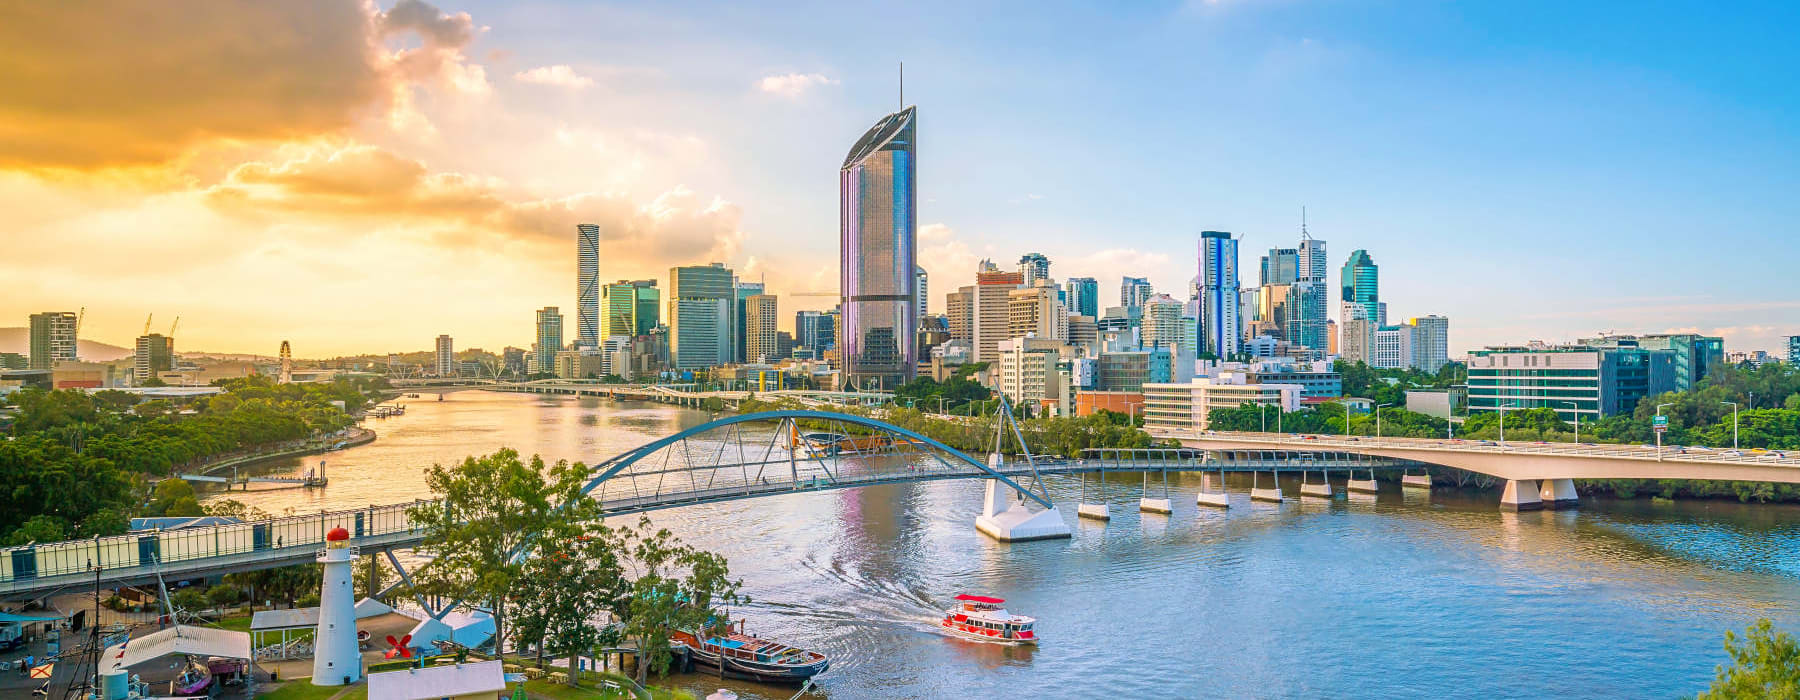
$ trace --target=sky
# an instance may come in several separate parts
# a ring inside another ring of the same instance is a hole
[[[904,101],[918,105],[919,257],[929,273],[933,310],[987,258],[1007,267],[1028,251],[1048,255],[1055,278],[1096,277],[1109,301],[1122,275],[1147,275],[1158,289],[1185,298],[1201,230],[1239,234],[1245,284],[1254,284],[1257,256],[1298,240],[1303,206],[1311,235],[1328,241],[1333,274],[1355,248],[1374,256],[1391,318],[1449,315],[1453,355],[1489,344],[1568,340],[1604,331],[1723,334],[1728,350],[1773,349],[1800,328],[1792,223],[1800,213],[1800,95],[1792,89],[1800,48],[1786,33],[1800,16],[1795,3],[1451,2],[1220,0],[1179,3],[618,3],[357,1],[147,3],[99,1],[0,4],[0,327],[25,324],[28,313],[86,308],[83,337],[128,346],[151,313],[160,332],[179,315],[178,350],[272,353],[287,339],[300,357],[426,350],[441,332],[463,347],[530,346],[534,309],[558,305],[574,322],[576,222],[602,225],[601,278],[662,280],[671,266],[721,261],[780,295],[782,312],[830,306],[837,285],[838,167],[857,136],[901,103],[898,64],[905,62]]]

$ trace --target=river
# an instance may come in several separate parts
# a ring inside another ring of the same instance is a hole
[[[1247,481],[1230,480],[1230,510],[1196,508],[1196,477],[1177,482],[1174,515],[1138,514],[1139,480],[1124,478],[1105,484],[1115,518],[1107,525],[1073,521],[1074,539],[1013,544],[993,543],[972,527],[983,489],[975,479],[788,495],[661,511],[653,517],[692,543],[725,555],[754,602],[733,611],[749,619],[750,631],[829,654],[834,662],[820,682],[827,696],[937,698],[1017,693],[1051,697],[1670,697],[1704,690],[1723,654],[1722,633],[1766,616],[1791,631],[1800,619],[1800,507],[1723,502],[1584,501],[1579,511],[1501,514],[1495,493],[1387,490],[1369,499],[1250,504]],[[379,439],[341,452],[265,463],[258,473],[297,474],[326,461],[328,488],[222,493],[275,514],[366,506],[427,497],[423,469],[506,446],[554,459],[595,461],[712,417],[704,411],[556,396],[463,392],[408,401],[407,415],[369,422]],[[953,596],[967,592],[1005,597],[1009,610],[1038,617],[1039,648],[996,647],[941,636],[934,623]],[[672,680],[700,697],[723,685],[746,697],[786,698],[794,691],[688,675]],[[1073,478],[1049,480],[1058,503],[1071,504],[1077,485]]]

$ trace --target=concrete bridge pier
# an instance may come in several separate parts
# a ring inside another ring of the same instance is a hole
[[[1359,480],[1355,478],[1354,470],[1352,470],[1346,485],[1346,491],[1353,493],[1358,493],[1373,494],[1378,492],[1378,484],[1372,469],[1369,472],[1367,480]]]
[[[1329,479],[1328,472],[1321,470],[1322,480],[1318,483],[1312,483],[1308,481],[1308,472],[1302,470],[1302,481],[1300,492],[1302,498],[1313,497],[1329,499],[1333,498],[1333,491]]]
[[[1504,511],[1515,512],[1538,510],[1544,507],[1540,495],[1538,480],[1507,480],[1499,508]]]
[[[1038,512],[1030,512],[1023,497],[1015,497],[1013,488],[998,479],[986,479],[983,512],[976,518],[977,530],[1001,542],[1014,542],[1072,537],[1072,532],[1054,506]],[[989,466],[997,471],[1003,466],[1003,459],[998,453],[989,457]]]
[[[1428,469],[1423,474],[1415,475],[1408,470],[1402,475],[1402,488],[1416,488],[1429,490],[1431,487],[1431,479]]]
[[[1149,472],[1145,472],[1144,476],[1143,495],[1140,501],[1140,511],[1167,515],[1172,513],[1172,501],[1169,497],[1166,469],[1163,473],[1163,489],[1161,498],[1152,497],[1149,478]]]
[[[1229,500],[1224,484],[1224,475],[1222,471],[1216,475],[1203,474],[1201,487],[1196,496],[1196,505],[1223,508],[1229,508]]]
[[[1283,502],[1283,497],[1279,483],[1279,472],[1273,472],[1272,484],[1265,488],[1260,482],[1260,472],[1253,472],[1253,486],[1251,492],[1251,500],[1278,503]]]
[[[1108,504],[1090,502],[1088,495],[1086,483],[1086,473],[1080,476],[1081,482],[1081,495],[1077,513],[1079,518],[1085,518],[1102,521],[1110,521],[1110,513]]]
[[[1547,479],[1541,480],[1539,498],[1544,508],[1555,510],[1574,508],[1579,505],[1579,497],[1573,485],[1572,479]]]

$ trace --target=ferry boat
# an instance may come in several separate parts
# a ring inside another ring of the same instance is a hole
[[[1002,607],[1004,599],[963,594],[956,597],[958,604],[947,612],[940,624],[944,629],[958,635],[986,642],[1006,644],[1035,644],[1039,641],[1034,630],[1035,618],[1012,614]]]
[[[829,659],[822,654],[796,648],[743,633],[742,620],[727,627],[724,634],[708,636],[703,639],[691,633],[676,630],[671,636],[671,646],[686,650],[694,664],[718,673],[721,677],[770,683],[801,683],[829,668]]]

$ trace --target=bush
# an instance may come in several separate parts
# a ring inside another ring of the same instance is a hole
[[[207,596],[197,588],[191,587],[182,589],[171,595],[170,601],[174,607],[191,613],[200,611],[208,607]]]
[[[223,608],[239,601],[242,596],[242,591],[236,587],[226,584],[219,584],[208,590],[206,597],[214,607]]]

